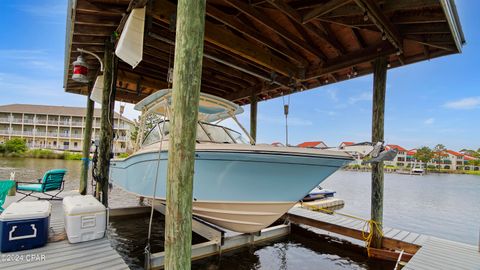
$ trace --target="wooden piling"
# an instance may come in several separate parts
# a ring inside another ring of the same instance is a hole
[[[82,155],[82,162],[79,191],[81,195],[87,195],[88,174],[89,164],[90,151],[91,143],[92,127],[94,107],[94,101],[90,99],[90,93],[87,97],[87,108],[85,120],[84,125],[83,144]]]
[[[191,1],[187,0],[179,0],[177,11],[176,36],[173,78],[173,112],[169,145],[166,201],[167,201],[165,233],[165,269],[173,269],[177,270],[190,269],[191,262],[192,212],[193,176],[194,172],[196,134],[203,53],[205,14],[206,0]]]
[[[384,140],[384,113],[386,89],[387,63],[387,57],[378,57],[374,62],[373,96],[372,115],[372,142],[376,143]],[[376,222],[380,231],[383,230],[382,221],[383,223],[383,203],[384,181],[384,165],[382,161],[378,163],[372,163],[372,183],[371,206],[371,219]],[[374,229],[371,247],[376,248],[382,248],[382,237],[380,232],[376,229]]]
[[[104,68],[104,80],[102,100],[101,122],[100,135],[99,152],[98,161],[99,181],[96,188],[97,194],[97,198],[101,199],[102,203],[108,208],[108,192],[109,164],[111,155],[113,136],[113,128],[115,93],[116,89],[115,84],[116,80],[115,75],[115,57],[113,53],[113,42],[109,39],[105,41]]]
[[[250,96],[251,101],[250,108],[250,135],[252,139],[256,142],[257,138],[256,136],[257,130],[257,97],[255,93],[252,93],[251,98]]]

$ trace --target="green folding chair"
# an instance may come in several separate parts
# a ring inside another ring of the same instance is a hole
[[[5,202],[6,197],[10,189],[15,186],[15,182],[12,180],[0,180],[0,213],[4,211],[4,207],[3,209],[2,207]]]
[[[67,171],[66,169],[53,169],[55,170],[50,170],[45,173],[42,179],[38,179],[38,183],[26,182],[17,181],[17,185],[16,189],[18,193],[26,195],[18,201],[20,201],[30,196],[38,199],[57,200],[62,200],[63,198],[56,196],[64,190],[64,177]],[[48,197],[41,197],[34,195],[36,193],[41,193]],[[45,192],[58,191],[56,194],[52,195]]]

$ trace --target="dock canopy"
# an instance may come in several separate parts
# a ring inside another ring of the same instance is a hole
[[[242,105],[249,103],[252,95],[261,100],[305,90],[372,73],[372,60],[380,56],[387,56],[391,68],[460,52],[464,39],[457,13],[453,0],[316,0],[207,0],[203,67],[201,91],[230,100]],[[176,13],[176,1],[164,0],[70,0],[67,20],[64,85],[66,92],[88,95],[88,85],[76,82],[71,79],[73,63],[79,54],[79,48],[93,52],[104,58],[105,40],[114,37],[117,46],[133,8],[145,8],[145,23],[143,27],[143,43],[142,58],[135,68],[119,59],[115,99],[135,104],[154,92],[168,87],[168,70],[173,67]],[[84,55],[90,68],[90,77],[94,80],[99,71],[99,63],[93,56]]]

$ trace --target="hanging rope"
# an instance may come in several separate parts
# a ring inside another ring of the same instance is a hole
[[[380,226],[382,224],[373,220],[368,220],[363,218],[348,214],[336,212],[330,209],[324,208],[309,204],[302,203],[300,204],[311,210],[316,211],[322,212],[333,215],[339,215],[351,218],[365,222],[362,229],[362,237],[365,243],[365,246],[367,250],[368,257],[370,257],[370,249],[371,243],[373,239],[374,230],[376,230],[381,237],[384,237],[383,232]],[[366,228],[368,228],[368,233],[366,229]]]
[[[290,96],[289,94],[287,98],[287,102],[286,102],[284,94],[282,97],[284,109],[285,121],[285,146],[288,146],[288,120],[289,108],[290,100]]]
[[[151,247],[150,243],[151,241],[151,235],[153,219],[155,203],[156,194],[158,178],[160,161],[161,157],[163,141],[165,132],[164,131],[166,121],[165,117],[164,117],[161,130],[160,129],[161,137],[160,135],[159,151],[156,169],[154,185],[153,195],[151,203],[151,207],[149,223],[148,232],[147,243],[144,250],[145,258],[145,269],[150,269],[151,263]]]

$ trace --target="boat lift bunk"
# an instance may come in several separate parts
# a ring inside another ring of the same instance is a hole
[[[283,237],[290,234],[290,223],[275,225],[264,229],[255,234],[243,233],[239,233],[225,229],[205,221],[200,218],[193,215],[192,218],[192,231],[207,239],[208,241],[201,243],[192,245],[192,261],[214,255],[220,254],[225,251],[229,251],[260,242],[266,241]],[[164,266],[165,258],[165,252],[159,252],[150,255],[150,266],[153,268],[161,268]],[[165,215],[166,211],[166,206],[163,204],[156,204],[153,209],[162,214]]]

